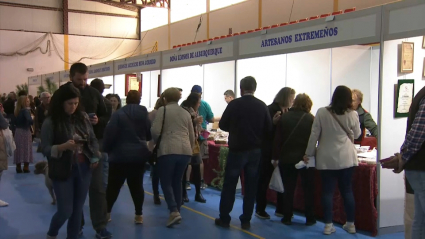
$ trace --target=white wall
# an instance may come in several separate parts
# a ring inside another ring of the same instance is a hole
[[[227,104],[224,99],[224,92],[229,89],[235,91],[234,87],[235,75],[235,61],[230,61],[228,62],[224,62],[204,65],[204,86],[203,99],[210,105],[215,117],[221,116],[226,108]]]
[[[206,39],[206,30],[207,32],[206,23],[206,16],[203,16],[203,23],[200,28],[197,35],[196,34],[196,30],[198,26],[200,20],[200,16],[196,16],[185,20],[173,23],[170,25],[171,43],[171,47],[175,45],[188,43],[192,43],[194,40],[197,41]],[[195,40],[195,35],[197,36]]]
[[[24,8],[10,7],[4,6],[0,6],[0,29],[5,30],[3,29],[18,30],[31,31],[46,32],[61,33],[63,28],[62,17],[62,12],[43,10]]]
[[[363,94],[363,105],[366,110],[370,112],[370,84],[371,70],[370,72],[371,64],[371,48],[368,46],[347,46],[349,47],[332,48],[332,94],[337,86],[344,85],[352,89],[359,89]],[[375,96],[377,96],[377,92],[375,92]]]
[[[380,46],[374,46],[373,48],[372,46],[371,63],[371,74],[370,79],[371,77],[370,94],[370,105],[369,109],[373,119],[377,122],[378,118],[378,106],[379,78],[379,70]]]
[[[293,88],[296,92],[296,94],[305,93],[312,99],[313,105],[311,112],[314,116],[318,109],[330,104],[330,53],[329,48],[324,50],[321,50],[288,54],[287,57],[287,81],[286,86]]]
[[[114,93],[119,95],[119,96],[121,99],[122,100],[126,98],[125,93],[125,75],[123,74],[121,75],[115,75],[114,88]]]
[[[142,79],[142,94],[141,103],[139,103],[147,108],[151,107],[150,106],[150,96],[151,90],[150,86],[151,82],[151,72],[149,71],[147,72],[143,72],[141,73]]]
[[[237,61],[237,96],[240,97],[240,82],[244,77],[248,76],[252,76],[256,79],[257,83],[257,89],[254,95],[268,105],[272,103],[275,96],[281,88],[285,87],[286,75],[286,55],[277,55],[275,56],[271,56],[240,60]]]
[[[203,81],[203,67],[198,65],[194,65],[196,66],[192,66],[172,69],[162,70],[162,92],[171,87],[177,87],[183,89],[182,96],[180,103],[188,97],[190,93],[193,86],[196,85],[200,85],[204,90]]]
[[[169,49],[168,44],[168,30],[169,26],[165,25],[157,28],[146,31],[141,33],[142,45],[141,43],[142,47],[143,53],[150,52],[152,46],[154,46],[155,42],[158,42],[158,51],[162,51],[167,50]]]
[[[151,90],[150,97],[151,97],[150,102],[150,109],[153,109],[155,105],[158,98],[158,76],[160,75],[160,71],[159,70],[157,71],[151,71],[151,79],[150,92]]]
[[[389,41],[385,42],[384,49],[383,69],[382,92],[382,121],[380,129],[381,135],[381,158],[385,158],[391,156],[399,150],[404,141],[406,128],[407,118],[394,118],[394,108],[395,100],[394,85],[401,79],[415,79],[415,94],[425,86],[423,74],[423,66],[425,54],[425,50],[421,48],[423,36],[419,37]],[[403,174],[395,174],[390,170],[380,169],[380,183],[379,187],[380,191],[379,218],[379,228],[394,226],[403,225],[404,201],[404,197],[405,189],[404,185]],[[405,74],[400,72],[399,62],[400,56],[399,52],[400,44],[404,41],[415,43],[414,57],[414,72]]]

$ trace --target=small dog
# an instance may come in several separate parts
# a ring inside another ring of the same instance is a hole
[[[34,173],[37,175],[42,174],[45,176],[45,184],[53,200],[51,204],[54,205],[56,204],[56,197],[53,188],[52,180],[50,179],[48,174],[49,170],[47,161],[42,161],[35,164],[35,169]]]

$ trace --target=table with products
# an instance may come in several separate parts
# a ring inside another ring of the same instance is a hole
[[[365,160],[360,162],[359,166],[355,168],[353,179],[353,189],[356,205],[356,215],[355,219],[356,229],[371,232],[373,236],[377,236],[377,214],[376,201],[378,193],[376,164],[371,160]],[[228,147],[224,144],[217,144],[213,141],[208,141],[208,146],[209,158],[204,161],[204,177],[205,183],[210,185],[212,180],[217,177],[217,173],[213,170],[219,171],[221,170],[219,164],[219,155],[221,147]],[[333,211],[333,219],[335,223],[343,224],[346,222],[346,218],[342,196],[337,188],[334,196]],[[315,200],[316,209],[315,210],[317,218],[319,219],[323,218],[323,211],[321,203],[321,179],[319,171],[316,171]],[[294,206],[295,210],[303,212],[304,208],[304,198],[300,178],[298,182],[294,200]],[[269,202],[276,203],[276,192],[268,189],[267,196]],[[244,190],[243,175],[241,175],[242,187],[242,194]]]

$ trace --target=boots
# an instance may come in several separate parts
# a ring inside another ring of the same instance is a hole
[[[21,164],[19,163],[17,164],[16,165],[16,173],[18,173],[18,174],[23,172],[21,168]]]
[[[23,172],[26,173],[30,173],[29,167],[29,163],[24,163],[24,167]]]
[[[199,193],[195,195],[195,201],[202,203],[206,203],[206,199],[204,199],[203,195],[200,193]]]

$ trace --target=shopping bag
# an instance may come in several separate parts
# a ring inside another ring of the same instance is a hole
[[[284,192],[284,188],[280,172],[279,167],[276,167],[274,170],[270,181],[269,188],[275,191],[282,193]]]
[[[8,157],[9,157],[13,156],[14,150],[15,152],[16,146],[14,140],[14,138],[11,130],[7,128],[8,129],[2,130],[2,133],[4,137],[5,146]]]

